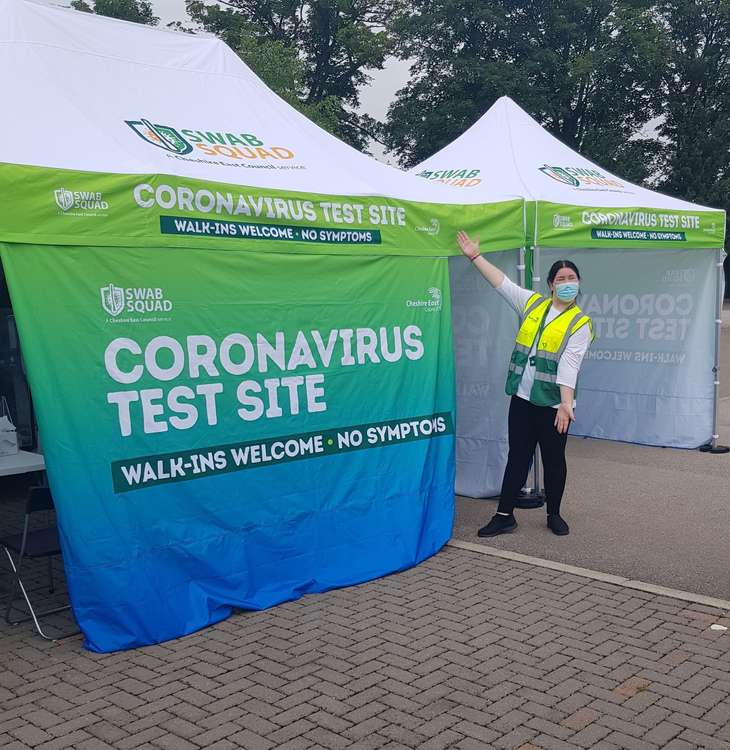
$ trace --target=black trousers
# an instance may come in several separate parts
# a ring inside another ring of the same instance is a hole
[[[512,513],[517,495],[526,482],[531,460],[537,444],[540,446],[544,470],[544,479],[547,509],[548,514],[558,513],[564,491],[567,473],[565,454],[567,439],[567,433],[560,434],[554,424],[556,413],[555,408],[538,406],[514,395],[510,403],[508,423],[509,445],[508,460],[504,475],[498,508],[498,512]]]

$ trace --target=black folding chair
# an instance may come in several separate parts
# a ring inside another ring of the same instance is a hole
[[[25,560],[41,559],[46,558],[48,562],[49,593],[53,594],[55,590],[53,578],[53,558],[61,555],[57,526],[53,525],[31,530],[30,525],[31,516],[35,513],[54,510],[54,505],[50,490],[46,487],[33,487],[29,490],[25,511],[24,524],[22,533],[0,538],[0,543],[8,559],[12,571],[13,579],[6,606],[5,619],[8,624],[14,625],[32,620],[38,633],[46,640],[56,640],[78,634],[78,630],[54,638],[43,633],[39,619],[71,608],[69,604],[40,612],[36,612],[29,597],[28,591],[21,577],[24,568],[23,564]],[[19,609],[14,606],[18,589],[22,593],[29,615],[20,618],[12,619],[11,612]],[[16,554],[15,559],[11,552]]]

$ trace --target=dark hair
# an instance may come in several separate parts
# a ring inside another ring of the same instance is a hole
[[[576,265],[571,260],[558,260],[553,263],[548,274],[547,279],[547,284],[553,284],[555,278],[558,272],[563,268],[569,268],[575,272],[579,280],[581,279],[580,273]]]

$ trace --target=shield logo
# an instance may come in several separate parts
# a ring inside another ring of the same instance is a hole
[[[55,202],[62,211],[68,211],[73,206],[74,200],[72,192],[63,188],[59,188],[54,191]]]
[[[124,292],[123,288],[117,287],[110,283],[109,285],[100,289],[102,309],[112,316],[117,316],[124,308]]]
[[[575,187],[580,187],[580,181],[576,178],[567,172],[564,168],[545,165],[545,166],[539,168],[539,170],[556,181]]]
[[[171,127],[153,123],[146,119],[142,118],[139,120],[125,120],[126,124],[141,138],[145,141],[164,150],[182,155],[190,153],[193,150],[191,145],[185,139],[177,130]]]

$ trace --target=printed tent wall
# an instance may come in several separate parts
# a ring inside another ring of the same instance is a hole
[[[0,122],[0,249],[16,315],[56,504],[73,610],[91,650],[106,651],[171,639],[226,617],[234,607],[258,609],[310,592],[355,583],[415,564],[439,549],[450,535],[453,511],[454,375],[446,256],[455,253],[453,216],[473,233],[489,234],[491,250],[520,246],[523,201],[456,195],[373,161],[323,132],[274,95],[220,41],[177,34],[15,0],[0,0],[0,81],[11,116]]]
[[[582,368],[574,434],[653,445],[693,448],[716,441],[717,365],[725,219],[724,212],[669,197],[632,184],[590,162],[552,136],[511,100],[503,96],[464,134],[411,171],[431,182],[449,184],[461,195],[476,195],[496,188],[525,197],[525,249],[532,260],[532,287],[547,292],[544,276],[554,260],[565,257],[575,260],[583,276],[581,305],[593,318],[597,337]],[[473,496],[488,496],[498,493],[506,457],[506,399],[500,396],[517,323],[513,314],[497,295],[489,294],[463,259],[453,259],[451,273],[457,368],[457,492]],[[524,278],[525,252],[494,256],[511,278]],[[491,337],[488,351],[478,344],[486,336]],[[488,471],[482,466],[485,451],[490,456]]]

